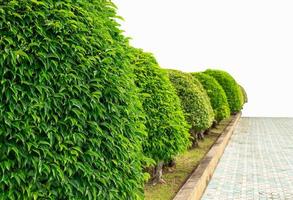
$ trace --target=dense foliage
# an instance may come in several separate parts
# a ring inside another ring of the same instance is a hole
[[[229,106],[231,113],[235,113],[239,112],[242,108],[243,104],[243,100],[242,93],[237,83],[233,77],[228,73],[224,71],[220,70],[215,70],[209,69],[204,72],[205,73],[211,76],[217,80],[224,90],[226,94],[229,105]]]
[[[115,8],[108,0],[77,1],[31,0],[16,1],[12,0],[5,0],[0,2],[0,89],[1,93],[0,98],[0,199],[142,199],[143,174],[141,168],[141,141],[144,136],[140,107],[132,77],[130,65],[125,60],[125,39],[122,35],[115,20]]]
[[[225,92],[219,83],[212,77],[204,73],[192,73],[193,77],[194,77],[199,80],[209,97],[215,116],[215,120],[218,122],[230,116],[230,111],[229,106]]]
[[[165,71],[161,69],[152,54],[143,52],[142,50],[137,49],[133,49],[133,54],[132,61],[135,67],[134,70],[136,76],[136,80],[135,82],[140,91],[143,108],[146,114],[146,126],[148,134],[148,140],[142,144],[145,155],[155,160],[156,162],[168,160],[179,153],[187,149],[189,142],[189,132],[188,134],[189,127],[186,123],[179,99]]]
[[[169,77],[181,101],[181,104],[184,111],[186,119],[195,131],[201,131],[205,130],[209,128],[213,122],[214,118],[214,114],[208,97],[206,93],[204,92],[202,87],[198,81],[196,80],[189,74],[174,70],[168,70]]]
[[[248,101],[247,93],[246,92],[244,88],[240,85],[239,86],[240,88],[242,93],[243,99],[243,103],[247,103]]]

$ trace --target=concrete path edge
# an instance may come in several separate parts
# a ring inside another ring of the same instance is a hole
[[[200,200],[215,170],[220,159],[223,154],[226,147],[241,117],[241,113],[234,116],[229,124],[221,135],[217,140],[212,147],[201,161],[198,166],[189,178],[176,195],[173,200]]]

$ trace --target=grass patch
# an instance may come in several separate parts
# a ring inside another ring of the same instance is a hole
[[[199,142],[199,147],[188,151],[182,154],[176,158],[176,168],[170,168],[164,169],[163,178],[166,182],[166,184],[158,184],[154,186],[150,184],[146,184],[145,189],[145,200],[169,200],[173,198],[180,188],[185,182],[204,156],[209,150],[219,136],[228,124],[232,118],[228,118],[230,119],[223,120],[217,127],[212,129],[209,134],[205,138],[204,140]]]

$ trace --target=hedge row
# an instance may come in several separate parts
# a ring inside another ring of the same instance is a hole
[[[217,122],[240,110],[247,99],[245,91],[228,73],[212,69],[201,73],[188,73],[172,70],[164,70],[160,68],[153,55],[131,47],[116,21],[116,8],[109,0],[78,1],[30,0],[18,1],[8,0],[0,2],[0,93],[0,199],[143,199],[143,186],[146,178],[145,167],[149,164],[156,165],[153,176],[162,176],[162,165],[190,147],[190,139],[197,140],[197,134],[205,131]]]
[[[193,78],[191,74],[185,73],[179,71],[173,70],[168,70],[170,80],[172,83],[181,101],[182,108],[185,114],[185,118],[187,122],[191,125],[191,133],[194,139],[193,145],[197,144],[196,143],[197,133],[208,129],[212,125],[214,118],[214,114],[208,97],[202,86],[197,79]]]
[[[211,105],[213,109],[215,116],[215,120],[218,122],[226,118],[230,115],[230,110],[229,106],[225,92],[221,86],[217,81],[217,80],[210,76],[204,73],[192,73],[193,76],[200,81],[200,82],[206,91],[209,97]]]
[[[231,113],[235,113],[239,112],[242,108],[244,102],[242,92],[239,86],[235,80],[231,75],[224,71],[218,70],[207,70],[203,73],[205,73],[215,78],[225,91],[229,105],[229,106]]]
[[[141,50],[132,48],[132,55],[131,59],[134,66],[135,82],[140,91],[139,95],[146,117],[145,124],[148,135],[146,140],[143,145],[144,154],[157,162],[162,161],[167,161],[171,158],[179,153],[184,151],[187,149],[189,142],[189,136],[188,132],[189,126],[185,120],[183,112],[181,108],[180,101],[165,71],[161,69],[152,54],[146,53]]]
[[[28,0],[18,1],[6,0],[0,2],[0,92],[0,192],[0,199],[139,199],[143,194],[143,181],[141,144],[145,135],[144,124],[142,118],[143,112],[132,76],[132,68],[125,59],[126,53],[127,41],[114,19],[116,16],[114,6],[108,1],[101,0],[83,1]]]

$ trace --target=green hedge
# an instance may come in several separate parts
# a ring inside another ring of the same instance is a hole
[[[146,124],[148,135],[148,141],[143,143],[143,147],[145,155],[153,159],[157,162],[162,161],[166,161],[183,151],[186,150],[189,144],[189,132],[188,134],[189,127],[186,122],[184,116],[180,103],[180,101],[165,71],[161,69],[152,54],[143,52],[142,50],[137,49],[133,49],[133,54],[132,61],[135,66],[134,70],[136,77],[136,84],[140,90],[142,104],[146,115]]]
[[[243,100],[242,93],[237,83],[233,77],[228,73],[224,71],[220,70],[215,70],[209,69],[204,72],[204,73],[209,75],[216,79],[220,85],[221,85],[224,90],[226,94],[230,109],[231,113],[236,113],[242,110]]]
[[[242,93],[243,99],[243,104],[248,102],[248,97],[245,89],[240,85],[239,86],[240,88]]]
[[[168,70],[169,77],[181,101],[182,108],[185,112],[185,116],[187,121],[191,125],[194,130],[199,132],[207,129],[213,124],[214,116],[212,108],[207,95],[203,90],[199,82],[196,80],[189,74],[174,70]]]
[[[212,77],[206,74],[202,73],[192,73],[193,77],[194,77],[199,80],[209,97],[215,116],[215,120],[218,122],[230,116],[230,111],[229,106],[225,92],[219,83]]]
[[[141,142],[144,136],[143,127],[141,120],[141,106],[138,100],[134,83],[132,79],[132,69],[125,59],[124,45],[126,41],[117,26],[114,6],[108,1],[95,0],[91,1],[76,1],[30,0],[16,1],[6,0],[0,2],[0,25],[1,29],[0,50],[0,124],[0,177],[0,199],[141,199],[143,194],[143,176],[141,164]]]

